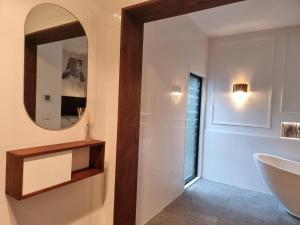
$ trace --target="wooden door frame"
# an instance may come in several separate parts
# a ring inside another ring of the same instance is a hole
[[[118,120],[117,141],[116,165],[115,188],[114,213],[114,225],[135,225],[136,217],[137,184],[138,170],[139,138],[141,99],[142,71],[144,23],[168,18],[224,5],[242,1],[245,0],[151,0],[139,4],[127,7],[122,9],[121,36],[120,61],[119,86]]]

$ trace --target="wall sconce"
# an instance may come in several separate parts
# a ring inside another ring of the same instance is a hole
[[[244,83],[237,83],[233,85],[233,93],[238,105],[241,105],[244,101],[246,98],[248,94],[248,84]]]
[[[172,96],[181,96],[182,94],[182,90],[181,86],[172,86],[171,93]]]
[[[233,93],[240,92],[247,93],[248,91],[248,84],[244,83],[236,83],[238,84],[234,84],[233,87]]]

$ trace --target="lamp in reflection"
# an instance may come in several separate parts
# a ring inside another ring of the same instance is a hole
[[[180,86],[172,86],[172,91],[171,92],[172,96],[181,96],[182,94],[182,90]]]
[[[178,104],[180,101],[182,94],[182,90],[181,86],[172,86],[171,91],[172,100],[173,104]]]

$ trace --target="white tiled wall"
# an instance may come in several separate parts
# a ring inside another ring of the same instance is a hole
[[[145,25],[142,95],[142,106],[140,130],[140,144],[138,188],[137,225],[143,225],[159,212],[182,193],[184,189],[184,156],[186,109],[187,105],[187,93],[189,73],[192,72],[199,76],[206,77],[206,60],[208,43],[207,37],[196,27],[188,17],[179,17],[150,23]],[[182,90],[182,96],[178,99],[174,99],[171,95],[172,86],[180,86]]]

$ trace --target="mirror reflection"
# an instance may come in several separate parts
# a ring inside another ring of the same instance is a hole
[[[87,75],[88,53],[88,43],[86,33],[77,18],[68,11],[63,8],[53,4],[42,4],[33,8],[27,17],[25,27],[25,59],[24,82],[24,103],[28,114],[33,121],[38,125],[46,129],[57,130],[70,127],[77,123],[85,111],[87,98]]]

